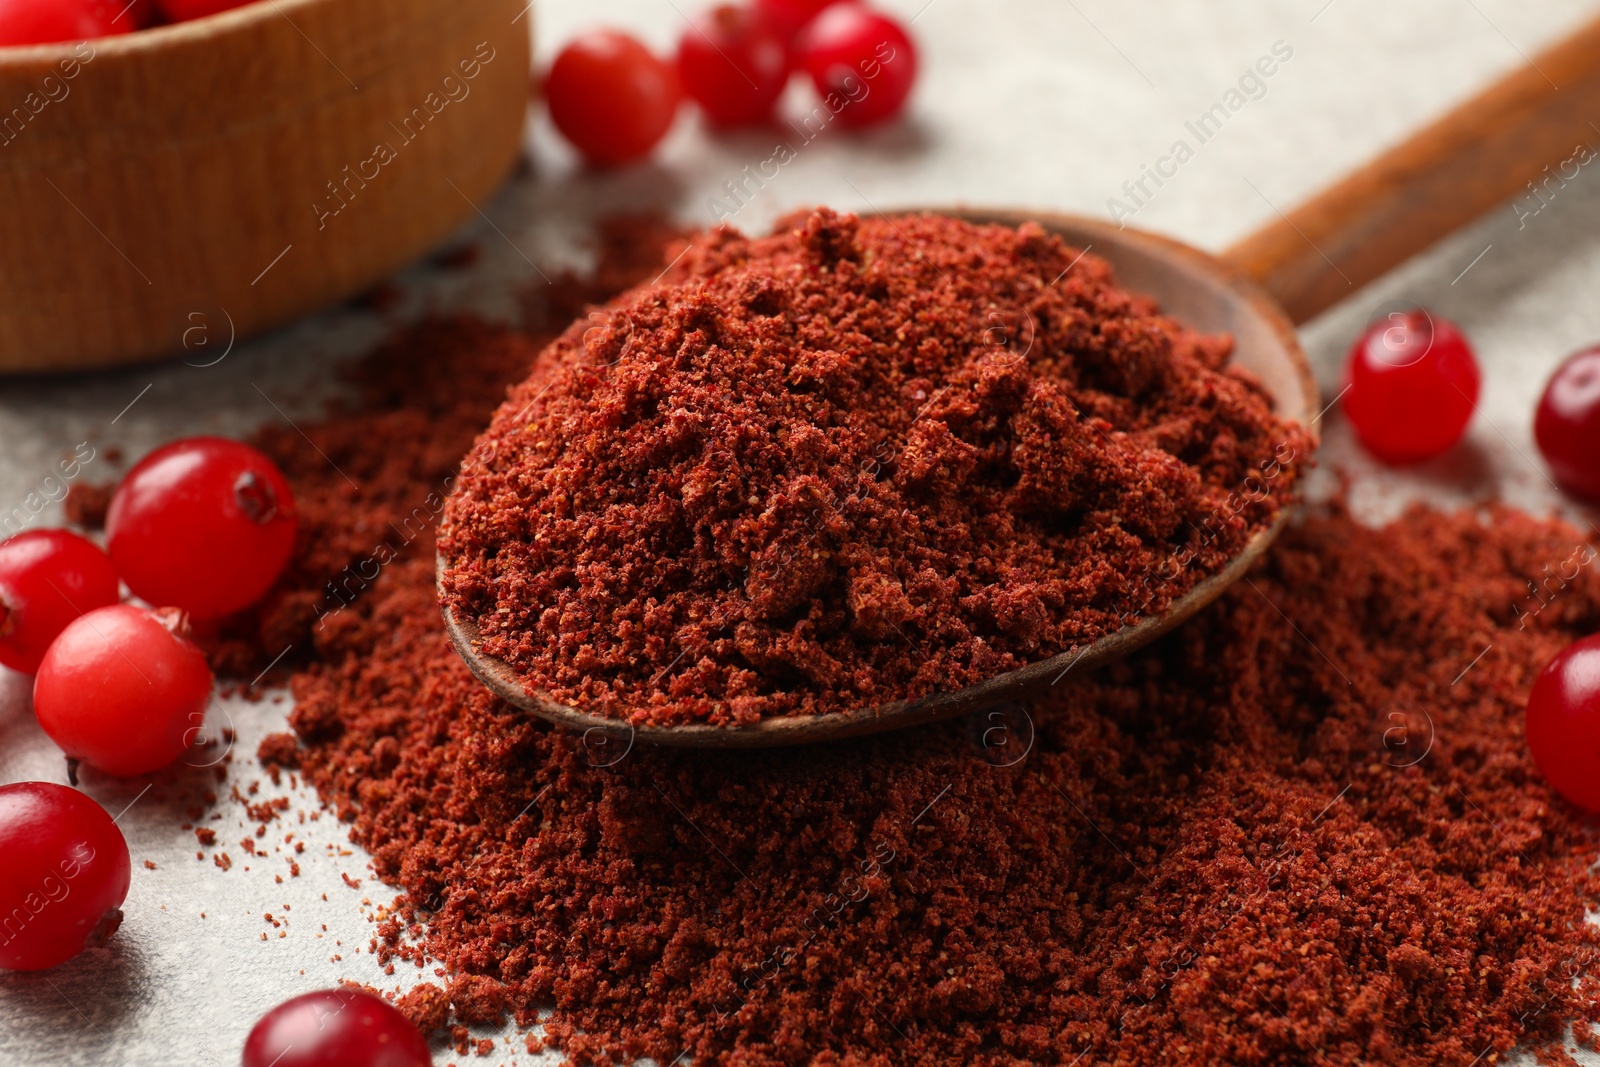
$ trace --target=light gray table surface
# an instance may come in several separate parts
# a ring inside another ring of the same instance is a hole
[[[830,131],[807,146],[735,214],[736,225],[762,231],[778,213],[815,202],[855,210],[964,203],[1106,214],[1111,199],[1279,41],[1294,52],[1252,100],[1138,211],[1134,224],[1219,250],[1546,45],[1600,7],[1580,0],[1406,0],[1174,0],[1159,5],[1090,0],[883,0],[915,24],[923,76],[905,123],[860,137]],[[200,861],[184,799],[86,773],[83,787],[120,818],[136,864],[125,925],[112,944],[43,975],[0,974],[0,1065],[231,1065],[253,1020],[284,997],[352,978],[388,988],[418,980],[410,966],[387,978],[367,951],[375,911],[394,898],[307,789],[289,792],[291,807],[254,858],[238,847],[255,825],[228,792],[265,778],[252,757],[260,736],[284,728],[289,702],[215,701],[211,723],[238,731],[219,801],[201,817],[219,836]],[[1600,336],[1600,170],[1586,168],[1541,213],[1521,219],[1509,204],[1349,300],[1302,332],[1329,400],[1346,345],[1373,311],[1396,299],[1422,302],[1468,330],[1485,369],[1483,400],[1466,445],[1445,459],[1399,474],[1362,457],[1338,416],[1329,416],[1320,485],[1334,468],[1352,472],[1358,512],[1376,521],[1418,496],[1448,503],[1480,498],[1487,489],[1536,512],[1562,507],[1531,444],[1530,417],[1545,377],[1564,354]],[[62,380],[0,381],[0,512],[44,488],[61,455],[86,441],[97,453],[79,477],[101,483],[117,473],[103,453],[114,444],[133,458],[166,439],[201,432],[242,435],[268,420],[313,415],[334,390],[330,368],[378,341],[392,324],[372,312],[333,310],[235,347],[224,361],[206,368],[176,364]],[[509,183],[460,234],[482,245],[484,259],[464,273],[413,268],[398,278],[407,293],[400,316],[464,307],[508,317],[533,268],[582,263],[591,219],[616,210],[654,206],[708,224],[723,183],[772,154],[771,134],[711,137],[686,113],[651,165],[599,177],[581,170],[541,116],[529,120],[530,171]],[[577,28],[601,22],[630,27],[664,49],[683,31],[685,0],[592,0],[540,4],[533,13],[541,62]],[[0,670],[0,782],[62,778],[60,756],[31,720],[26,679]],[[536,1064],[514,1038],[486,1060],[440,1052],[438,1062]],[[282,837],[291,829],[306,842],[299,878],[289,878]],[[785,106],[801,112],[805,93],[795,85]],[[34,524],[58,520],[53,505]],[[263,780],[259,799],[279,792]]]

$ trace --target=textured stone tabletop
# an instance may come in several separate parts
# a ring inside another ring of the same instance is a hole
[[[218,353],[144,369],[74,378],[0,382],[0,516],[24,508],[31,526],[57,522],[58,506],[27,503],[60,496],[61,457],[83,451],[76,477],[99,484],[120,470],[106,455],[116,445],[130,460],[168,438],[202,432],[244,435],[262,423],[305,417],[333,393],[333,366],[366,350],[400,317],[463,307],[507,317],[537,271],[582,261],[590,220],[611,211],[656,207],[707,225],[720,216],[757,231],[783,211],[815,202],[855,211],[959,203],[1129,215],[1134,224],[1219,250],[1532,54],[1593,12],[1581,0],[1407,0],[1176,0],[1158,5],[1077,0],[884,0],[914,23],[925,67],[908,121],[859,137],[831,130],[794,148],[770,180],[744,179],[777,149],[772,132],[709,138],[687,113],[651,165],[599,177],[580,170],[541,117],[529,120],[529,166],[461,229],[485,254],[466,272],[413,267],[397,279],[406,296],[397,311],[334,310]],[[307,846],[300,856],[282,850],[282,823],[251,856],[239,844],[256,824],[230,790],[279,796],[253,759],[259,737],[282,728],[290,705],[284,696],[261,704],[218,699],[211,725],[237,731],[230,761],[220,746],[190,759],[199,766],[158,790],[86,773],[83,787],[122,820],[136,866],[125,926],[110,945],[45,974],[0,974],[0,1065],[235,1065],[248,1026],[279,999],[349,978],[395,988],[368,951],[375,911],[395,898],[307,790],[290,792],[286,820]],[[1379,518],[1415,495],[1459,503],[1491,492],[1538,512],[1561,506],[1531,445],[1530,416],[1546,375],[1564,354],[1600,336],[1600,170],[1585,169],[1536,214],[1509,204],[1309,325],[1303,335],[1330,401],[1345,346],[1371,314],[1399,299],[1424,304],[1462,324],[1474,340],[1485,370],[1484,399],[1465,447],[1403,475],[1381,469],[1351,448],[1347,427],[1330,415],[1322,471],[1349,470],[1361,514]],[[542,59],[577,28],[600,21],[631,27],[664,49],[682,32],[684,0],[593,0],[540,4],[533,14]],[[0,671],[0,782],[63,778],[62,761],[28,713],[26,679]],[[1182,141],[1190,147],[1174,176],[1136,196],[1138,178]],[[1189,125],[1233,90],[1245,101],[1202,141]],[[440,1052],[437,1061],[538,1063],[513,1040],[486,1060]],[[1279,59],[1271,78],[1240,79],[1264,55]],[[186,822],[215,828],[218,845],[202,849]],[[805,110],[796,85],[790,111]],[[1528,161],[1530,181],[1547,161]]]

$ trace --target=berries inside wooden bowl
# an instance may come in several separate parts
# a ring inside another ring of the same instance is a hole
[[[0,199],[10,207],[6,240],[0,243],[0,288],[21,296],[0,306],[0,373],[115,366],[182,353],[186,332],[201,322],[212,339],[241,337],[353,295],[421,254],[472,213],[506,174],[519,150],[528,96],[530,42],[524,0],[273,0],[186,21],[90,40],[0,49]]]

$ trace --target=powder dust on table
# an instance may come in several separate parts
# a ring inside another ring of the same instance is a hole
[[[575,1062],[863,1065],[1165,1063],[1478,1065],[1522,1044],[1557,1062],[1569,1025],[1585,1040],[1598,1013],[1600,941],[1585,916],[1600,898],[1593,832],[1542,783],[1521,740],[1522,705],[1535,671],[1567,641],[1600,628],[1600,583],[1586,570],[1531,612],[1527,585],[1571,558],[1582,537],[1571,527],[1502,509],[1448,515],[1419,510],[1375,531],[1334,510],[1290,528],[1258,567],[1195,622],[1127,661],[1012,709],[861,741],[768,752],[689,752],[584,741],[494,700],[453,654],[438,618],[429,502],[501,397],[493,383],[520,381],[549,333],[609,293],[563,281],[524,334],[459,320],[424,324],[398,337],[362,367],[363,406],[296,433],[269,431],[260,439],[293,478],[308,538],[297,573],[253,624],[257,663],[295,641],[293,736],[271,738],[263,751],[311,780],[407,901],[378,932],[387,958],[444,968],[464,1014],[480,1021],[501,1003]],[[604,275],[614,289],[653,272],[636,229],[614,229]]]
[[[465,461],[440,534],[443,597],[457,617],[478,622],[481,650],[510,664],[530,689],[587,711],[654,725],[751,723],[770,716],[852,711],[959,687],[1089,643],[1139,617],[1160,614],[1172,600],[1224,567],[1291,497],[1307,435],[1276,415],[1260,383],[1230,362],[1231,338],[1203,336],[1157,313],[1154,301],[1119,289],[1106,262],[1028,224],[1013,229],[932,215],[860,219],[823,210],[795,215],[762,239],[718,228],[693,241],[664,276],[571,325],[510,395]]]

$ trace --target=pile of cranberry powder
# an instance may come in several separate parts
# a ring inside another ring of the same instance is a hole
[[[455,615],[478,623],[482,652],[510,663],[529,688],[585,710],[648,725],[747,724],[782,715],[853,711],[962,686],[1087,644],[1139,618],[1157,614],[1236,555],[1293,494],[1304,431],[1277,416],[1258,381],[1230,362],[1231,339],[1201,335],[1159,314],[1153,300],[1118,289],[1107,264],[1030,224],[1012,228],[931,216],[867,219],[820,210],[790,218],[764,239],[718,229],[691,242],[666,274],[572,325],[538,360],[467,456],[441,532],[443,600]]]
[[[1335,507],[1288,528],[1264,560],[1198,619],[1122,664],[1060,686],[1030,704],[866,740],[767,752],[668,751],[568,733],[496,701],[453,653],[437,612],[430,514],[504,387],[565,348],[540,349],[584,307],[660,270],[658,231],[632,223],[611,230],[598,279],[539,288],[525,331],[454,319],[411,327],[358,369],[363,404],[320,423],[269,429],[257,441],[289,474],[307,535],[293,570],[235,651],[247,678],[293,641],[294,733],[269,737],[261,756],[310,780],[402,896],[377,928],[379,954],[424,982],[398,1002],[426,1029],[514,1017],[575,1063],[797,1065],[1246,1064],[1477,1067],[1522,1046],[1555,1063],[1600,1020],[1600,929],[1585,917],[1600,901],[1595,832],[1539,776],[1522,738],[1522,707],[1539,668],[1576,637],[1600,630],[1600,581],[1590,567],[1555,589],[1547,575],[1588,552],[1578,529],[1507,510],[1410,513],[1384,529],[1366,528]],[[386,564],[367,579],[376,536]]]

